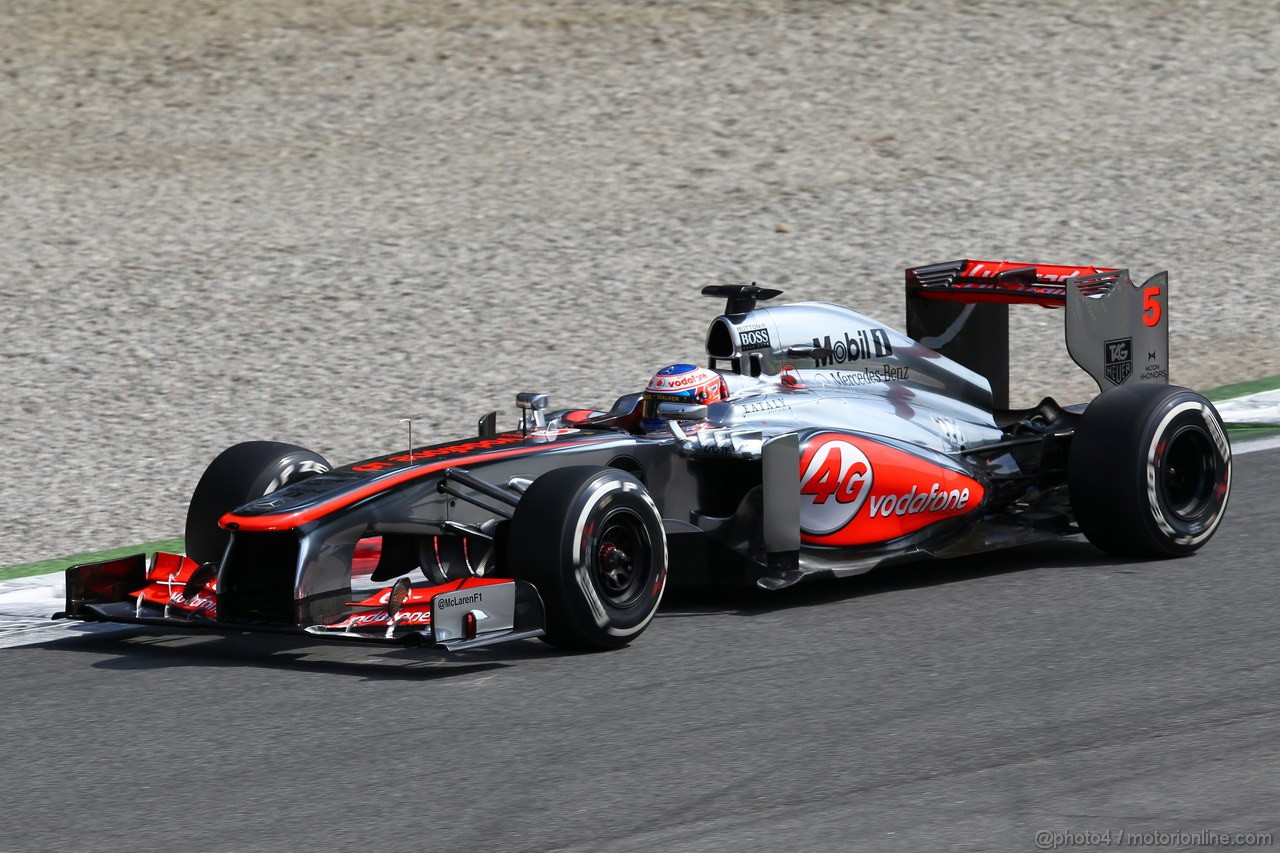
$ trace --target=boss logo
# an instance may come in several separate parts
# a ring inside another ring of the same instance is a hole
[[[744,350],[767,349],[772,347],[770,335],[768,329],[759,329],[739,330],[740,349]]]

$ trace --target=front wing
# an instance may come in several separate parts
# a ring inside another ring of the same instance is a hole
[[[394,586],[353,595],[345,610],[329,623],[309,624],[305,617],[310,609],[299,605],[292,626],[276,620],[226,622],[218,619],[216,570],[181,555],[160,552],[149,558],[144,554],[73,566],[66,570],[66,609],[54,617],[196,630],[255,631],[304,635],[326,639],[441,647],[453,651],[542,636],[546,624],[542,601],[533,585],[521,580],[472,577],[398,590]]]

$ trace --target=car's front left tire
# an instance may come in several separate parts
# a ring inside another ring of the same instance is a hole
[[[524,493],[511,520],[505,551],[505,572],[534,584],[545,604],[547,622],[545,640],[554,646],[577,649],[610,649],[624,646],[640,635],[654,618],[665,589],[667,573],[667,546],[661,515],[642,483],[629,473],[611,468],[572,466],[551,471],[537,478]]]

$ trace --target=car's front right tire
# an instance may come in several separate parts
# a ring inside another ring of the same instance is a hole
[[[220,563],[231,534],[218,524],[222,516],[245,503],[312,475],[330,470],[330,465],[321,455],[296,445],[270,441],[251,441],[235,445],[222,452],[211,462],[195,488],[188,509],[185,530],[185,549],[187,556],[199,563]]]

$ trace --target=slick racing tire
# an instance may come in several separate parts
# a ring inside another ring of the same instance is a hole
[[[1210,401],[1187,388],[1154,384],[1116,388],[1098,396],[1086,409],[1076,429],[1069,452],[1068,477],[1071,503],[1080,529],[1095,546],[1110,553],[1129,556],[1164,557],[1189,555],[1212,538],[1224,515],[1230,491],[1231,451],[1221,418]]]
[[[321,455],[291,444],[267,441],[238,443],[219,454],[208,467],[195,488],[188,508],[185,531],[185,547],[187,555],[199,563],[220,563],[231,535],[217,523],[224,514],[249,501],[318,473],[330,470],[330,465]]]
[[[640,481],[627,472],[609,468],[573,466],[544,473],[529,486],[515,510],[506,540],[506,568],[513,576],[534,583],[546,608],[546,643],[565,649],[610,649],[624,646],[642,633],[654,617],[663,594],[667,575],[667,545],[660,513]]]

